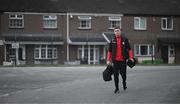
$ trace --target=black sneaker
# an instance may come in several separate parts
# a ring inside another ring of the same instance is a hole
[[[120,92],[119,89],[115,89],[114,93],[119,93]]]
[[[126,82],[124,82],[123,85],[123,89],[126,90],[127,89]]]
[[[125,86],[123,86],[123,89],[126,90],[128,88]]]

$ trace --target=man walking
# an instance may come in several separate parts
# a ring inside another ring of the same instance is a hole
[[[119,93],[119,72],[122,78],[123,89],[125,90],[127,89],[126,82],[126,66],[127,68],[126,63],[127,59],[129,59],[133,61],[133,54],[130,46],[129,41],[126,37],[122,36],[122,32],[120,27],[115,27],[114,30],[114,34],[115,34],[113,39],[111,41],[109,45],[109,47],[107,57],[107,63],[108,65],[112,63],[114,68],[113,67],[114,73],[114,78],[115,88],[114,93]]]

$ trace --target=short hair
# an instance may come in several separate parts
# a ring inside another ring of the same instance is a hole
[[[116,29],[120,29],[122,32],[122,27],[121,29],[118,25],[118,27],[115,27],[114,30]]]

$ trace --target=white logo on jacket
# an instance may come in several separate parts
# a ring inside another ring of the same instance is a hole
[[[122,42],[123,45],[125,45],[125,42]]]

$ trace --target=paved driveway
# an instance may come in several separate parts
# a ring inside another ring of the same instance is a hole
[[[114,86],[113,81],[107,82],[102,81],[102,72],[106,66],[84,66],[78,67],[74,67],[0,67],[0,102],[3,103],[109,103],[170,103],[168,104],[176,103],[180,103],[180,66],[136,66],[135,68],[131,69],[128,68],[128,72],[127,85],[128,89],[124,92],[122,87],[119,94],[113,94]]]

